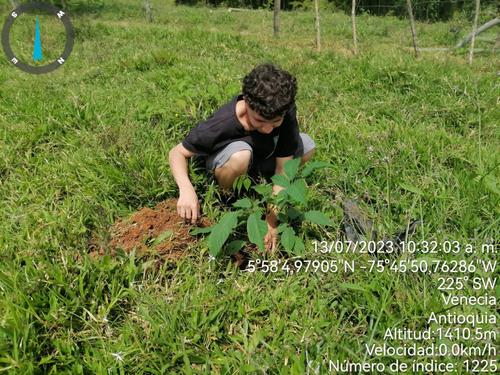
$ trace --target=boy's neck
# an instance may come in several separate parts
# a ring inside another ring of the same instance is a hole
[[[236,102],[236,106],[235,113],[236,111],[236,116],[238,120],[242,126],[246,131],[252,131],[254,130],[251,126],[249,122],[247,112],[247,108],[245,100],[239,100]]]

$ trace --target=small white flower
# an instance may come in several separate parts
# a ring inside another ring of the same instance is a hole
[[[122,352],[119,352],[115,353],[111,353],[113,357],[114,357],[116,361],[123,362],[123,356],[122,358],[123,353]]]

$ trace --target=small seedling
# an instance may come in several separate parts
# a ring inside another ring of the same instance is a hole
[[[234,210],[225,213],[217,224],[209,228],[196,229],[190,234],[210,233],[207,239],[207,244],[211,255],[216,256],[220,255],[226,243],[231,235],[236,236],[239,227],[245,226],[249,242],[255,244],[259,249],[264,250],[264,237],[268,231],[267,223],[262,219],[268,207],[275,206],[280,223],[277,230],[281,235],[280,244],[286,252],[295,255],[303,254],[305,247],[301,234],[295,230],[303,221],[324,226],[331,225],[330,219],[320,211],[314,210],[307,211],[308,193],[305,178],[311,174],[315,169],[327,167],[327,163],[318,161],[309,163],[300,171],[300,157],[286,162],[284,168],[284,174],[272,176],[272,181],[274,185],[278,185],[284,188],[277,194],[273,194],[273,186],[268,183],[262,183],[253,187],[260,197],[255,199],[246,197],[238,200],[233,205]],[[237,252],[245,245],[245,241],[238,238],[226,244],[225,253],[230,254]]]
[[[238,195],[249,190],[251,186],[251,182],[250,178],[246,175],[241,175],[243,176],[238,176],[233,183],[233,189]]]

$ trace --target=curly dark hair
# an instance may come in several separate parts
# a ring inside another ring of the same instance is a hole
[[[270,63],[257,65],[243,80],[243,86],[242,91],[248,105],[259,114],[266,119],[273,119],[277,117],[282,116],[294,105],[297,88],[296,78],[289,73]]]

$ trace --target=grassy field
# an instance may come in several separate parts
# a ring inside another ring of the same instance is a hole
[[[370,196],[361,206],[371,216],[382,234],[394,233],[414,217],[423,222],[413,240],[456,240],[463,244],[498,243],[499,199],[498,55],[482,52],[469,67],[466,52],[426,54],[416,61],[412,53],[407,20],[359,16],[360,56],[350,54],[350,18],[341,14],[323,13],[323,52],[314,51],[313,13],[282,13],[282,36],[277,40],[272,37],[272,13],[263,10],[232,12],[222,9],[175,7],[171,2],[153,1],[155,22],[146,24],[140,1],[106,1],[104,7],[83,9],[71,15],[76,31],[75,48],[68,63],[50,75],[27,75],[0,58],[0,372],[16,374],[45,373],[89,374],[236,373],[306,374],[308,360],[327,374],[328,360],[375,361],[366,355],[365,344],[381,344],[386,327],[426,328],[429,313],[445,310],[434,275],[382,272],[272,274],[240,272],[227,258],[209,262],[206,245],[194,246],[183,260],[157,267],[154,257],[138,259],[133,255],[106,256],[94,259],[87,255],[91,237],[103,237],[114,220],[178,194],[168,166],[168,150],[185,136],[190,128],[240,91],[241,78],[257,63],[271,60],[296,75],[300,87],[297,100],[300,128],[316,139],[317,159],[332,163],[332,169],[317,172],[309,180],[313,208],[327,212],[336,223],[329,232],[308,229],[307,259],[314,259],[312,240],[333,240],[339,237],[342,212],[337,198]],[[449,23],[417,24],[421,46],[452,46],[456,41],[449,27],[462,26],[460,37],[469,32],[468,24],[457,19]],[[207,210],[215,220],[221,209],[203,175],[192,175]],[[496,314],[494,307],[458,306],[453,312]],[[440,360],[456,363],[458,373],[464,373],[463,359],[449,355]],[[399,357],[383,357],[382,362],[391,363]],[[0,5],[1,14],[8,14],[8,5]],[[451,255],[437,254],[438,259],[452,259]],[[350,253],[341,257],[364,260]],[[334,253],[321,259],[336,259]],[[489,47],[479,40],[478,48]]]

